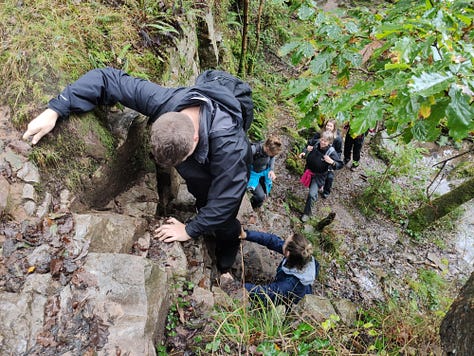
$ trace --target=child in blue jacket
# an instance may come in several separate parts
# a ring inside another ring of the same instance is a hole
[[[296,234],[284,240],[273,234],[262,232],[247,230],[242,232],[241,238],[251,242],[255,242],[272,250],[281,253],[284,257],[277,269],[275,278],[270,284],[264,285],[257,285],[250,283],[245,283],[245,287],[252,299],[259,299],[265,303],[270,299],[275,304],[285,303],[290,305],[298,303],[306,294],[312,294],[312,285],[317,277],[319,272],[319,264],[312,255],[313,249],[311,244],[303,235]]]
[[[252,143],[251,147],[253,162],[250,168],[250,178],[246,189],[252,193],[251,202],[253,208],[257,208],[261,207],[265,199],[270,193],[273,183],[276,177],[274,170],[275,158],[281,151],[282,145],[279,137],[271,136],[264,142]]]

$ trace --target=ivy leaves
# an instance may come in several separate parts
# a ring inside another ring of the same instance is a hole
[[[305,1],[298,11],[299,19],[307,24],[304,36],[284,45],[279,52],[290,57],[292,63],[303,69],[301,76],[290,83],[287,93],[294,98],[304,116],[300,123],[303,127],[318,124],[325,118],[334,117],[341,122],[350,121],[354,134],[361,134],[381,121],[390,134],[402,134],[405,140],[435,141],[445,134],[458,142],[474,132],[474,110],[473,106],[474,88],[474,51],[472,29],[474,17],[474,6],[459,6],[447,0],[421,2],[401,0],[393,4],[384,3],[385,9],[372,9],[360,8],[349,10],[344,14],[334,15],[320,11],[312,1]]]

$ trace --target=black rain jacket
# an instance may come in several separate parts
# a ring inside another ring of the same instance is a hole
[[[321,148],[319,143],[316,143],[312,151],[306,156],[306,165],[305,169],[311,170],[315,175],[311,178],[316,181],[319,187],[325,186],[324,185],[327,175],[329,168],[336,170],[343,168],[343,163],[341,159],[335,149],[329,149],[333,146],[330,145],[324,149]],[[329,157],[336,163],[333,165],[331,165],[324,160],[324,155],[328,154],[329,151]]]
[[[64,89],[60,95],[49,102],[48,107],[57,112],[61,117],[66,118],[72,113],[81,113],[90,111],[98,105],[114,105],[118,102],[149,117],[152,122],[166,112],[179,111],[192,106],[200,106],[199,144],[193,154],[187,160],[176,167],[181,176],[185,179],[190,193],[194,195],[199,212],[195,218],[186,224],[187,234],[194,238],[205,232],[225,227],[227,222],[236,217],[248,180],[248,168],[251,158],[248,140],[242,126],[242,116],[239,102],[230,91],[219,87],[215,88],[194,86],[188,87],[166,88],[146,80],[133,77],[120,70],[109,68],[92,70]]]

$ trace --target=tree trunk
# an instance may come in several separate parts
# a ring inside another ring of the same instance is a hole
[[[251,75],[253,74],[254,63],[255,63],[260,44],[261,22],[264,7],[265,1],[266,0],[260,0],[259,6],[257,14],[256,25],[256,30],[255,35],[256,39],[255,46],[252,52],[252,55],[249,61],[248,74]]]
[[[244,0],[243,3],[244,4],[243,11],[243,21],[242,34],[241,53],[241,57],[240,57],[238,73],[242,79],[245,73],[245,66],[247,54],[248,36],[249,14],[249,0]]]
[[[432,224],[435,221],[449,213],[462,204],[474,198],[474,177],[473,177],[451,191],[437,198],[411,213],[409,217],[408,229],[417,232],[421,231]]]
[[[447,355],[472,355],[474,342],[474,273],[472,273],[470,278],[465,284],[456,300],[454,301],[442,322],[440,328],[440,332],[441,342],[443,349]]]

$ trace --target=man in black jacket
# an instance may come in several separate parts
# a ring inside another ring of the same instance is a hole
[[[145,80],[132,77],[120,70],[109,68],[92,70],[64,89],[60,95],[49,102],[48,109],[30,122],[23,138],[27,139],[32,137],[32,144],[36,144],[41,138],[53,129],[59,117],[66,118],[72,113],[81,113],[89,111],[99,105],[114,105],[118,102],[149,117],[152,123],[151,130],[152,153],[159,166],[174,166],[186,181],[188,189],[195,197],[198,213],[194,219],[184,224],[173,218],[168,219],[166,224],[156,230],[156,235],[162,242],[185,241],[199,236],[205,232],[214,232],[216,236],[216,250],[217,266],[221,272],[228,271],[234,262],[239,245],[240,223],[236,218],[247,185],[250,156],[248,140],[242,126],[242,115],[239,101],[235,98],[230,90],[205,86],[166,88]]]

